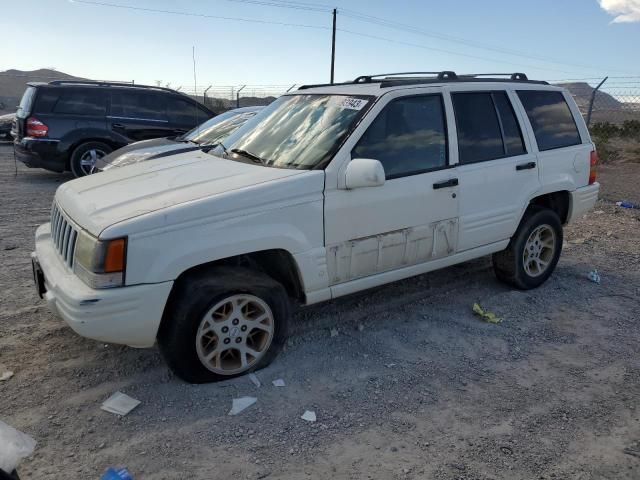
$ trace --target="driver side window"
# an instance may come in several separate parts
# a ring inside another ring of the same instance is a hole
[[[391,101],[378,115],[351,152],[351,158],[369,158],[379,160],[384,167],[387,180],[418,174],[446,167],[448,150],[443,101],[441,94],[433,94],[401,98]]]

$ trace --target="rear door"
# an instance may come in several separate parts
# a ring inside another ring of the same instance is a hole
[[[116,135],[124,138],[125,143],[147,139],[165,137],[174,135],[174,129],[170,126],[167,114],[167,96],[153,92],[141,91],[112,89],[109,114],[107,120],[109,129]]]
[[[455,118],[458,148],[458,164],[456,168],[460,186],[460,222],[458,250],[462,251],[509,239],[517,229],[524,206],[540,187],[537,158],[513,108],[514,92],[503,90],[474,91],[465,87],[451,88],[451,97]]]

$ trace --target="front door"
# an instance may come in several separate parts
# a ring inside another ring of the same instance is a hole
[[[452,254],[456,251],[457,235],[458,188],[454,169],[449,166],[447,132],[444,102],[441,93],[420,95],[398,96],[374,107],[368,118],[375,117],[350,152],[350,158],[366,158],[380,160],[385,170],[386,180],[383,186],[353,189],[327,187],[325,191],[325,242],[327,249],[327,267],[330,286],[385,272],[426,262]]]
[[[460,185],[460,197],[459,216],[460,221],[458,251],[463,251],[509,239],[517,229],[524,207],[540,188],[538,164],[536,155],[524,136],[507,91],[453,91],[451,95],[456,124],[458,147],[458,163],[455,169]]]

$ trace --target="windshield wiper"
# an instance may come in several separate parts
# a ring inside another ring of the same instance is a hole
[[[242,149],[232,149],[231,152],[244,157],[248,158],[254,162],[259,163],[265,166],[268,164],[268,161],[252,153]]]

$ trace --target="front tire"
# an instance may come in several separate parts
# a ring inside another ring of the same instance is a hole
[[[536,288],[546,281],[553,272],[561,254],[563,239],[563,231],[561,222],[558,216],[554,211],[538,207],[530,207],[506,249],[493,255],[493,265],[495,274],[499,280],[523,290]]]
[[[73,174],[76,178],[92,174],[97,172],[96,168],[98,167],[99,160],[111,152],[112,148],[108,145],[102,142],[87,142],[76,147],[71,156],[70,161],[70,168]]]
[[[217,267],[193,275],[180,281],[172,295],[163,319],[158,338],[160,349],[171,370],[179,377],[190,383],[205,383],[228,379],[263,368],[273,361],[286,341],[290,314],[289,298],[284,287],[266,274],[240,267]]]

